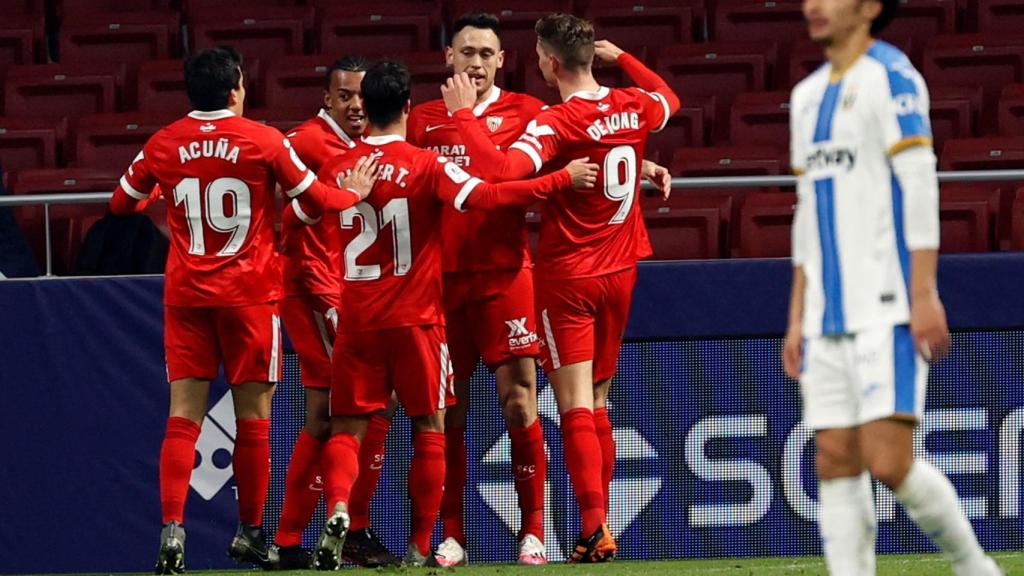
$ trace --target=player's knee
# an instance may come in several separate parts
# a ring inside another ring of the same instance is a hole
[[[910,464],[894,458],[882,458],[868,462],[868,469],[872,476],[877,479],[893,491],[897,490],[904,480],[909,470]]]
[[[307,419],[304,425],[305,432],[319,441],[324,442],[328,440],[331,433],[331,423],[329,419],[310,418],[307,414]]]
[[[503,399],[502,408],[503,414],[507,424],[510,427],[525,427],[531,424],[536,417],[536,402],[527,393],[509,394]]]
[[[827,441],[823,442],[819,440],[816,446],[815,462],[817,475],[821,479],[826,479],[855,476],[861,473],[864,467],[859,454],[855,451],[849,450],[847,446]]]

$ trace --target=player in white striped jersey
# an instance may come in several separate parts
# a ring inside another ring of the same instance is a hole
[[[939,240],[938,191],[928,115],[928,91],[921,76],[901,51],[872,37],[893,18],[898,0],[803,0],[811,38],[822,43],[829,61],[795,87],[791,99],[791,148],[793,169],[799,174],[798,205],[793,232],[794,282],[783,358],[787,374],[800,380],[805,422],[815,433],[820,501],[819,522],[828,568],[831,575],[869,576],[875,573],[874,549],[876,528],[871,475],[893,490],[913,520],[951,560],[955,575],[1000,575],[999,567],[985,555],[960,509],[955,489],[940,471],[913,456],[913,428],[923,411],[929,360],[941,359],[949,342],[944,310],[936,289],[936,269]]]

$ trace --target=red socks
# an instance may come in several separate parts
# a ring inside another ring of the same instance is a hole
[[[601,446],[595,431],[595,420],[593,412],[586,408],[575,408],[561,414],[561,424],[566,465],[576,496],[582,518],[582,535],[589,536],[605,522],[605,491],[602,485],[602,457]]]
[[[270,464],[270,445],[269,441],[270,419],[236,420],[236,438],[233,456],[233,467],[238,491],[239,521],[256,526],[261,526],[264,507],[269,487]]]
[[[464,427],[452,427],[447,429],[444,435],[447,443],[445,458],[447,473],[444,477],[444,486],[443,499],[441,505],[441,514],[444,538],[454,538],[464,546],[466,542],[464,531],[463,519],[465,486],[467,477],[467,458]]]
[[[408,491],[412,507],[410,541],[416,545],[421,554],[428,555],[430,551],[430,539],[438,514],[444,489],[446,456],[445,451],[446,435],[439,432],[414,432],[414,455],[408,477]]]
[[[606,407],[594,409],[595,430],[601,447],[602,459],[602,482],[605,493],[605,508],[606,516],[609,512],[610,502],[610,488],[614,469],[616,450],[612,427]]]
[[[324,444],[302,429],[299,434],[287,469],[284,501],[282,506],[279,525],[274,541],[280,547],[300,545],[303,532],[314,512],[322,490],[315,480],[321,469],[320,462],[321,454]]]
[[[522,518],[521,528],[518,535],[520,539],[527,534],[533,534],[542,541],[544,540],[544,515],[546,468],[546,455],[544,451],[544,437],[539,417],[531,425],[524,428],[509,428],[513,472]]]
[[[171,417],[167,419],[165,435],[161,448],[159,470],[162,523],[173,521],[183,524],[184,506],[188,492],[190,479],[195,461],[195,448],[200,432],[200,426],[193,421],[182,417]]]
[[[351,520],[350,530],[355,531],[367,528],[369,524],[369,512],[371,501],[379,481],[384,460],[384,445],[391,423],[390,419],[376,415],[370,419],[366,433],[360,446],[359,459],[359,474],[351,490],[351,497],[348,504],[348,508]]]
[[[334,434],[325,445],[321,458],[328,516],[332,513],[334,505],[340,502],[349,503],[351,489],[359,473],[359,441],[353,434]]]

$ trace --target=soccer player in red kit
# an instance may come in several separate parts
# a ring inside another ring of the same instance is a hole
[[[278,569],[301,569],[310,567],[311,554],[301,548],[302,533],[311,518],[322,491],[320,460],[323,445],[330,435],[329,394],[331,375],[331,353],[337,328],[337,313],[340,303],[341,273],[341,229],[336,214],[314,220],[307,217],[293,200],[292,217],[282,222],[282,253],[285,298],[281,303],[281,316],[301,363],[306,406],[305,423],[293,450],[286,477],[284,501],[275,541],[278,548]],[[348,56],[335,61],[325,75],[323,106],[318,114],[286,135],[301,160],[317,173],[327,161],[354,148],[367,125],[359,86],[369,63],[362,57]],[[369,527],[369,505],[380,476],[385,441],[390,425],[390,413],[374,416],[361,448],[361,468],[350,510],[352,529],[346,541],[345,558],[361,566],[397,565],[401,560],[391,554]]]
[[[494,209],[508,205],[525,205],[575,185],[585,187],[596,177],[597,166],[578,159],[564,169],[535,180],[494,185],[482,182],[435,152],[414,147],[405,141],[410,102],[409,74],[403,65],[383,61],[368,70],[361,86],[371,128],[354,151],[330,162],[321,170],[320,179],[339,179],[348,173],[344,186],[355,186],[361,195],[374,187],[367,199],[342,213],[344,273],[339,332],[335,343],[331,397],[332,435],[325,448],[323,460],[329,516],[314,553],[314,566],[319,569],[335,569],[349,525],[347,505],[358,468],[359,444],[367,429],[371,414],[387,406],[394,391],[412,420],[414,453],[407,484],[412,505],[412,523],[406,565],[424,565],[430,552],[430,538],[440,505],[445,471],[444,411],[452,396],[451,366],[444,331],[441,266],[441,210],[445,202],[460,210],[469,208]],[[369,169],[379,180],[367,177]]]
[[[201,424],[207,409],[209,386],[222,362],[231,388],[237,422],[233,462],[241,522],[228,550],[234,560],[268,567],[276,560],[265,544],[261,527],[270,471],[269,420],[273,391],[281,373],[281,337],[277,302],[281,296],[281,274],[272,226],[276,184],[308,210],[343,209],[361,200],[353,191],[329,190],[302,164],[279,131],[241,117],[245,95],[240,56],[231,49],[210,49],[190,57],[185,65],[186,88],[194,111],[153,135],[121,179],[110,204],[114,214],[136,213],[160,194],[167,200],[171,246],[165,277],[165,351],[170,393],[170,411],[160,457],[160,485],[163,526],[156,570],[159,575],[184,571],[184,509]]]
[[[441,91],[474,160],[486,164],[499,179],[523,177],[536,172],[553,160],[585,156],[602,166],[597,186],[603,193],[561,193],[545,202],[537,257],[536,298],[543,335],[541,363],[551,382],[559,405],[566,463],[581,512],[582,533],[570,555],[570,562],[599,562],[613,558],[617,547],[606,525],[608,494],[616,452],[606,406],[609,386],[616,369],[618,352],[628,318],[637,260],[652,253],[636,200],[647,134],[661,129],[680,104],[663,80],[634,58],[604,40],[595,45],[592,24],[572,15],[557,14],[540,19],[536,25],[539,66],[547,83],[560,91],[563,102],[541,112],[528,126],[521,138],[505,152],[496,150],[471,113],[475,94],[465,75],[454,76]],[[611,89],[599,85],[590,71],[595,53],[604,61],[617,62],[641,88]]]
[[[447,472],[441,511],[445,538],[434,554],[440,566],[454,566],[467,563],[463,515],[467,465],[465,434],[469,396],[468,385],[479,358],[495,373],[498,394],[511,441],[512,467],[522,518],[519,534],[519,563],[546,564],[544,541],[544,511],[546,467],[543,432],[537,414],[535,357],[539,355],[534,309],[532,268],[527,243],[525,207],[462,213],[447,205],[442,215],[443,258],[446,331],[454,370],[456,403],[446,411],[445,423]],[[495,75],[503,63],[498,18],[487,13],[468,13],[455,21],[451,46],[446,49],[446,59],[455,72],[469,73],[477,93],[472,115],[484,127],[491,142],[503,150],[513,143],[545,104],[534,97],[504,90],[495,85]],[[492,181],[487,165],[472,161],[441,98],[415,107],[409,118],[408,137],[411,144],[438,152],[474,176]]]

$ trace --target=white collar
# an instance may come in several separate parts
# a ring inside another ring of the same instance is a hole
[[[187,115],[194,119],[208,121],[219,120],[235,116],[234,113],[227,109],[223,109],[215,111],[198,111],[194,110]]]
[[[496,85],[494,85],[489,96],[483,101],[476,105],[472,110],[473,115],[476,117],[482,116],[488,107],[499,99],[502,92],[500,88]],[[447,112],[448,117],[452,117],[452,112]]]
[[[354,148],[355,144],[347,134],[341,128],[330,115],[326,110],[321,108],[317,116],[322,119],[331,129],[342,142],[349,148]]]
[[[395,134],[390,135],[370,136],[362,136],[362,141],[367,144],[373,146],[379,146],[396,142],[405,141],[405,137]]]
[[[597,91],[578,91],[571,94],[565,98],[566,102],[574,97],[578,97],[582,99],[597,101],[603,99],[608,96],[610,92],[609,88],[602,86],[601,85]]]

